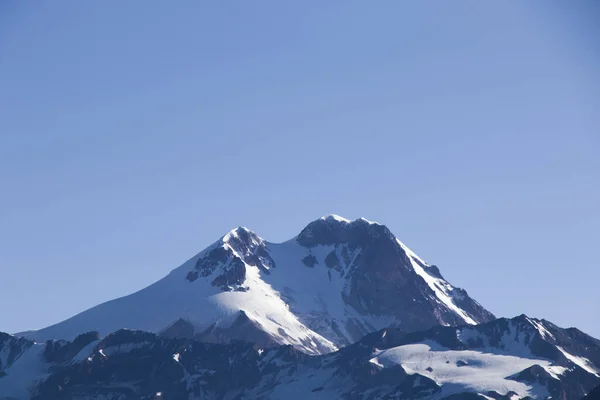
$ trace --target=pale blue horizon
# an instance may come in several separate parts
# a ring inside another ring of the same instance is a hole
[[[95,305],[128,294],[149,285],[238,225],[246,226],[270,242],[292,239],[309,222],[331,212],[352,219],[363,217],[383,223],[424,260],[438,266],[447,280],[462,288],[494,314],[511,317],[523,313],[600,337],[598,245],[600,218],[600,42],[596,21],[600,8],[596,2],[414,2],[280,2],[268,0],[261,2],[206,3],[182,0],[177,6],[160,2],[91,2],[9,1],[0,3],[0,331],[15,332],[48,326]]]

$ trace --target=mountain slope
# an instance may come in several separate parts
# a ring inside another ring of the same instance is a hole
[[[469,399],[579,399],[600,383],[600,342],[575,329],[562,329],[546,321],[521,316],[511,319],[500,319],[476,326],[437,327],[422,332],[408,333],[392,328],[370,334],[358,342],[333,353],[311,357],[289,346],[264,350],[243,342],[227,344],[208,344],[181,338],[167,338],[146,332],[121,330],[99,341],[93,333],[80,336],[73,342],[51,342],[29,346],[6,371],[6,376],[0,379],[0,393],[5,393],[11,382],[23,380],[21,361],[33,371],[43,371],[26,387],[33,398],[38,400],[81,399],[91,400],[150,399],[251,399]]]
[[[134,294],[105,303],[83,312],[65,321],[41,330],[24,333],[25,337],[40,341],[50,339],[72,339],[82,332],[97,330],[102,336],[121,328],[136,329],[163,334],[170,337],[194,337],[205,341],[222,342],[239,339],[249,340],[261,346],[289,344],[309,354],[323,354],[356,341],[366,334],[390,326],[399,327],[406,331],[425,329],[439,324],[448,325],[473,324],[492,320],[494,316],[467,295],[464,290],[454,287],[444,280],[437,267],[425,263],[395,237],[385,226],[362,219],[351,221],[335,216],[327,216],[312,222],[295,238],[280,244],[269,243],[246,228],[235,229],[156,283]]]
[[[599,385],[589,393],[588,394],[585,398],[584,396],[584,400],[600,400],[600,385]]]

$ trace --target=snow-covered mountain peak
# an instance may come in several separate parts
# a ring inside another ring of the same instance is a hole
[[[353,221],[334,215],[329,215],[316,220],[308,224],[300,233],[296,239],[298,243],[305,247],[309,248],[321,245],[347,244],[352,247],[356,247],[379,238],[394,240],[394,236],[385,225],[379,224],[368,220],[364,218],[360,218]]]
[[[188,281],[193,282],[200,277],[205,278],[210,277],[212,285],[225,291],[234,290],[247,290],[243,285],[246,279],[247,266],[257,267],[263,274],[270,274],[270,269],[275,267],[275,263],[268,252],[266,242],[253,232],[244,227],[239,227],[232,230],[196,260],[193,270],[189,271],[186,277]]]
[[[396,398],[435,399],[462,393],[483,393],[487,399],[508,400],[528,398],[577,398],[600,381],[600,342],[574,328],[562,329],[547,321],[524,316],[497,319],[464,291],[448,283],[435,265],[428,264],[383,225],[361,218],[353,221],[331,214],[309,223],[298,236],[282,243],[270,243],[245,227],[237,227],[157,282],[133,294],[97,306],[45,329],[23,333],[26,339],[0,334],[0,398],[7,390],[6,383],[33,382],[56,370],[38,388],[50,400],[74,381],[73,390],[78,390],[84,382],[97,382],[98,377],[107,376],[106,388],[121,388],[118,384],[130,385],[130,361],[138,362],[142,372],[149,359],[162,366],[169,365],[179,374],[163,374],[174,387],[184,381],[178,399],[205,389],[203,381],[220,388],[219,384],[246,373],[257,378],[238,387],[251,398],[292,398],[280,389],[320,398],[363,398],[369,390],[369,398]],[[115,371],[122,371],[126,381],[118,382]],[[153,384],[156,375],[140,376]],[[254,346],[234,344],[240,341],[250,342]],[[216,381],[213,373],[217,370],[223,371]],[[281,345],[292,345],[275,350],[268,349]],[[200,343],[227,343],[227,345],[208,345]],[[95,379],[86,380],[83,371]],[[309,357],[302,353],[324,356]]]
[[[238,226],[237,228],[233,229],[223,236],[221,240],[222,243],[225,244],[232,242],[243,242],[248,243],[253,242],[260,243],[265,241],[255,233],[249,229],[242,226]]]
[[[352,221],[350,220],[335,214],[330,214],[320,218],[320,220],[329,221],[335,221],[345,223],[349,223]]]
[[[400,327],[407,331],[425,329],[439,324],[450,325],[474,324],[488,321],[495,318],[463,290],[448,283],[434,265],[427,264],[394,236],[386,226],[362,218],[351,221],[331,214],[309,223],[294,239],[279,243],[270,243],[245,227],[235,228],[158,282],[136,293],[95,307],[54,326],[25,335],[33,339],[72,338],[82,331],[97,331],[104,335],[120,328],[127,328],[187,335],[225,341],[243,337],[261,343],[290,344],[308,353],[323,353],[356,341],[366,334],[390,326]]]

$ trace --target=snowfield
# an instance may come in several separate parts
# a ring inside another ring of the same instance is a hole
[[[536,398],[543,398],[549,395],[543,388],[536,388],[507,378],[533,365],[539,365],[543,367],[550,367],[550,362],[546,360],[525,358],[488,352],[473,351],[469,350],[459,351],[445,349],[435,342],[429,342],[407,345],[388,349],[376,354],[372,362],[385,368],[401,364],[409,374],[417,373],[432,379],[443,388],[440,397],[467,391],[469,392],[484,393],[495,391],[505,396],[510,391],[517,393],[521,398],[528,396]]]

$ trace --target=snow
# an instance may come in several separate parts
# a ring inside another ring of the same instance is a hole
[[[91,342],[82,349],[79,352],[73,359],[73,361],[81,361],[85,359],[91,360],[91,357],[89,357],[93,352],[93,350],[100,340],[96,340]]]
[[[7,344],[7,345],[0,349],[0,368],[5,368],[8,362],[8,358],[10,353],[10,343]]]
[[[417,256],[414,252],[398,239],[396,239],[398,243],[409,257],[418,261],[424,265],[427,265],[421,258]]]
[[[544,369],[554,378],[558,380],[562,379],[561,378],[560,375],[564,374],[568,369],[568,368],[560,366],[556,366],[552,365],[553,366],[544,366]]]
[[[47,374],[47,368],[48,364],[44,361],[43,356],[45,348],[45,344],[35,344],[29,348],[8,368],[3,371],[8,375],[0,379],[0,395],[5,399],[16,398],[20,399],[25,398],[29,398],[29,390],[32,384],[44,378]]]
[[[542,323],[537,321],[533,319],[527,318],[527,322],[528,320],[538,331],[543,338],[550,338],[554,339],[554,336],[546,329]]]
[[[379,225],[379,223],[374,221],[371,221],[365,218],[362,218],[362,217],[358,219],[369,224],[370,225]]]
[[[211,301],[219,308],[234,312],[242,309],[250,319],[260,324],[261,328],[272,336],[279,339],[281,343],[290,344],[302,347],[310,353],[315,354],[319,353],[316,346],[307,349],[303,343],[315,341],[332,351],[338,349],[331,342],[303,325],[294,314],[290,312],[289,308],[274,289],[261,278],[259,269],[254,266],[246,265],[246,280],[243,284],[249,288],[248,292],[221,292],[211,297]],[[286,332],[284,336],[281,332],[281,328]]]
[[[277,271],[268,277],[270,284],[290,305],[290,310],[306,325],[319,332],[325,337],[338,345],[354,341],[352,335],[346,328],[347,324],[351,321],[364,328],[365,333],[388,327],[396,320],[392,317],[361,315],[344,301],[343,294],[348,292],[347,286],[348,282],[345,275],[360,253],[360,248],[352,252],[346,248],[350,259],[349,266],[345,265],[342,253],[344,246],[316,246],[308,250],[293,240],[280,244],[269,244],[269,250],[277,266]],[[325,258],[333,251],[342,264],[340,272],[326,267]],[[317,264],[312,268],[305,266],[301,260],[309,254],[315,257]],[[335,323],[338,333],[332,329],[331,323]],[[343,337],[340,343],[339,332]]]
[[[276,265],[267,275],[255,266],[246,265],[246,279],[242,285],[247,291],[222,291],[210,284],[214,277],[200,278],[192,282],[186,279],[187,274],[194,269],[197,260],[216,247],[223,247],[237,254],[232,238],[239,237],[241,230],[251,233],[247,228],[239,227],[226,234],[223,238],[196,255],[161,280],[133,294],[94,307],[60,323],[34,332],[29,332],[26,337],[36,340],[59,339],[72,340],[82,332],[97,331],[103,336],[123,328],[159,333],[179,319],[189,320],[198,334],[214,324],[227,328],[242,311],[257,325],[281,344],[290,344],[312,355],[334,351],[338,347],[358,339],[357,334],[364,334],[401,323],[392,316],[362,315],[345,303],[343,296],[349,292],[347,276],[361,250],[350,251],[342,246],[318,246],[308,249],[302,246],[295,239],[279,244],[268,243],[254,234],[249,235],[255,246],[266,246]],[[399,241],[398,242],[409,256],[412,267],[430,286],[440,303],[469,323],[476,323],[464,310],[454,304],[451,294],[453,287],[445,281],[431,275],[420,265],[423,261]],[[325,258],[333,251],[341,262],[345,264],[342,251],[350,257],[349,265],[343,265],[340,271],[325,266]],[[311,268],[302,263],[302,259],[309,255],[315,256],[318,264]],[[321,218],[346,223],[351,221],[336,215],[330,215]],[[349,331],[349,325],[357,327]]]
[[[231,323],[242,310],[266,331],[282,344],[291,344],[301,348],[308,353],[314,354],[334,351],[338,349],[331,342],[303,325],[290,311],[288,306],[280,297],[278,292],[262,279],[261,273],[257,267],[246,265],[247,278],[243,285],[250,289],[246,292],[223,292],[210,284],[211,279],[199,279],[190,283],[186,278],[187,273],[193,269],[197,259],[216,246],[228,245],[220,241],[194,257],[156,283],[131,295],[99,305],[58,324],[35,332],[30,333],[30,337],[37,340],[52,338],[71,340],[84,331],[98,331],[102,337],[121,328],[135,329],[158,333],[180,318],[190,321],[199,333],[214,323],[221,324]],[[234,229],[229,235],[236,234]]]
[[[396,241],[400,245],[407,255],[414,270],[418,275],[422,277],[435,294],[438,299],[449,309],[459,316],[468,324],[476,325],[478,323],[471,318],[468,314],[454,303],[451,293],[454,289],[447,281],[436,277],[429,274],[420,264],[427,265],[399,240]]]
[[[460,327],[462,328],[457,329],[457,337],[462,343],[468,344],[471,342],[477,343],[481,343],[485,347],[489,346],[489,341],[487,336],[483,334],[479,331],[474,328],[464,327]]]
[[[508,325],[508,330],[503,335],[500,340],[501,348],[503,352],[522,357],[529,358],[533,357],[530,348],[530,341],[534,338],[525,330],[520,328],[519,324],[512,320]]]
[[[465,391],[483,393],[494,391],[504,395],[511,391],[518,393],[520,397],[531,396],[536,399],[544,396],[543,389],[531,387],[523,383],[508,379],[508,377],[536,364],[545,367],[551,365],[548,360],[524,358],[494,353],[492,348],[485,351],[462,350],[462,351],[449,350],[432,341],[426,341],[421,343],[401,346],[385,350],[375,355],[371,362],[379,364],[385,368],[401,364],[409,374],[418,374],[426,376],[442,386],[442,397]]]
[[[375,357],[371,359],[370,358],[369,362],[379,367],[384,368],[384,365],[380,363],[377,357]]]
[[[587,358],[581,357],[576,356],[569,353],[560,346],[556,346],[563,354],[567,359],[581,368],[585,370],[585,371],[598,377],[600,377],[599,373],[600,370],[596,369],[593,365]]]
[[[198,259],[217,246],[225,247],[241,258],[229,240],[239,236],[240,229],[251,233],[247,228],[239,227],[229,232],[220,240],[185,263],[158,282],[136,293],[97,306],[58,324],[41,330],[28,333],[27,337],[38,340],[45,340],[50,338],[71,340],[81,332],[98,331],[102,337],[121,328],[137,329],[152,332],[159,332],[181,318],[192,323],[198,333],[215,324],[225,327],[242,311],[274,339],[282,344],[291,344],[311,354],[333,351],[339,346],[356,340],[356,332],[351,333],[346,329],[349,324],[355,325],[364,334],[399,323],[394,317],[361,315],[344,301],[343,295],[348,292],[346,274],[360,252],[359,248],[353,252],[346,249],[351,261],[339,271],[325,267],[325,259],[330,252],[335,252],[339,260],[344,264],[343,246],[319,246],[309,249],[301,246],[294,240],[278,244],[268,243],[254,234],[250,235],[255,245],[266,246],[277,267],[268,275],[263,274],[257,267],[246,265],[246,281],[241,285],[249,290],[224,292],[210,284],[211,278],[189,282],[186,278],[187,273],[193,270]],[[442,303],[470,323],[475,323],[466,313],[454,304],[448,293],[453,289],[447,282],[430,276],[413,260],[420,260],[413,252],[398,242],[410,256],[413,267],[428,283]],[[310,269],[301,262],[309,254],[314,256],[319,264]],[[336,215],[322,217],[344,223],[351,221]]]
[[[333,214],[329,214],[331,215],[324,216],[319,219],[324,220],[326,221],[329,220],[334,220],[339,222],[350,223],[351,221],[338,215]]]

